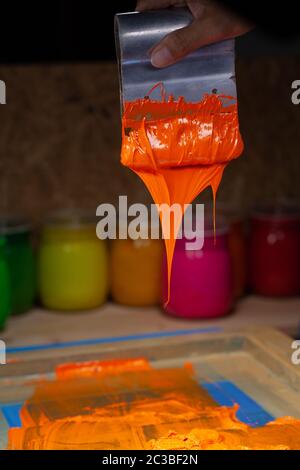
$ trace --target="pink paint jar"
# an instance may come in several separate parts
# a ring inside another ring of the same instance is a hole
[[[186,249],[186,243],[192,242],[186,238],[177,239],[173,261],[171,280],[170,301],[165,307],[165,311],[171,315],[179,317],[195,319],[204,318],[212,318],[224,316],[232,309],[234,299],[233,284],[232,265],[231,258],[228,246],[228,231],[226,227],[217,228],[216,237],[214,241],[214,232],[210,229],[205,231],[204,242],[203,248],[191,251]],[[167,276],[166,263],[164,263],[163,288],[163,297],[166,301],[167,295]]]

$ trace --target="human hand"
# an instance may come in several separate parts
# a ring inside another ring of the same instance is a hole
[[[188,7],[194,17],[194,21],[188,26],[174,31],[163,38],[151,51],[151,61],[153,66],[160,68],[173,64],[191,52],[203,46],[223,40],[239,36],[251,30],[253,26],[233,13],[229,11],[213,0],[138,0],[136,10],[141,11],[184,6]]]

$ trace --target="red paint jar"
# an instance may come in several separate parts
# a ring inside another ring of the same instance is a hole
[[[284,208],[276,211],[272,209],[264,210],[260,210],[254,213],[251,220],[249,260],[250,278],[250,283],[253,290],[256,294],[271,296],[291,296],[300,294],[300,212]]]

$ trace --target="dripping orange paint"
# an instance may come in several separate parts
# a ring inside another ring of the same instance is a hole
[[[162,92],[162,101],[151,100],[148,96],[125,104],[122,122],[122,139],[121,162],[135,172],[143,181],[157,205],[166,204],[171,206],[175,203],[180,205],[183,213],[185,205],[191,203],[199,193],[208,187],[212,188],[214,203],[223,172],[228,162],[240,156],[243,150],[243,144],[239,129],[237,106],[236,100],[230,97],[212,94],[204,96],[202,100],[197,103],[188,103],[181,97],[176,101],[171,95],[168,99]],[[170,237],[166,237],[167,231],[161,216],[162,230],[165,240],[168,270],[168,300],[170,295],[170,283],[172,263],[176,240],[174,234],[178,233],[181,221],[170,221]],[[162,85],[158,83],[149,93],[155,88]]]

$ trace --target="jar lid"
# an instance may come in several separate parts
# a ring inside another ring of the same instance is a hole
[[[98,221],[95,215],[89,211],[85,211],[80,209],[64,209],[52,213],[46,218],[44,222],[44,226],[52,228],[57,227],[69,228],[73,230],[76,229],[80,230],[81,228],[89,226],[91,227],[96,225]]]
[[[220,215],[216,214],[215,225],[215,230],[214,225],[213,206],[209,211],[205,206],[204,215],[204,237],[206,238],[222,236],[227,235],[229,231],[229,228],[224,217]],[[186,212],[183,219],[182,224],[183,235],[190,239],[193,235],[196,239],[195,232],[196,228],[196,216],[194,208],[192,212]],[[189,224],[185,227],[185,223]],[[198,236],[201,236],[200,232]]]
[[[155,217],[150,217],[150,210],[145,218],[140,218],[139,223],[139,227],[138,231],[140,235],[140,238],[151,238],[150,235],[152,231],[159,234],[161,229],[159,215]],[[132,216],[127,216],[127,214],[119,213],[118,217],[118,221],[117,226],[124,231],[129,229],[130,224],[136,219]]]
[[[251,219],[264,222],[282,222],[280,223],[299,222],[300,220],[300,204],[296,203],[290,204],[290,203],[273,204],[261,206],[256,207],[252,212]]]
[[[216,205],[216,214],[217,220],[220,216],[221,217],[229,224],[242,221],[245,220],[245,215],[242,210],[238,205],[227,203],[223,201],[219,202],[217,200]],[[209,210],[213,211],[213,205],[211,205]]]
[[[16,216],[1,216],[0,214],[0,236],[6,236],[16,234],[26,233],[30,232],[31,228],[30,224],[27,219],[22,217]]]

